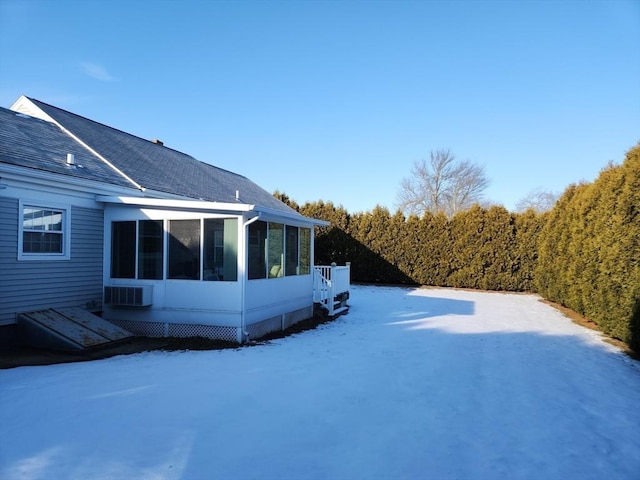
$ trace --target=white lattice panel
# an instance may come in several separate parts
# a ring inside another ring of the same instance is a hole
[[[189,337],[201,337],[210,339],[221,340],[232,342],[237,342],[237,329],[233,327],[187,324],[169,324],[168,335],[172,337],[178,337],[182,338]]]
[[[136,335],[151,337],[164,337],[165,328],[163,323],[122,320],[109,320],[113,323]]]
[[[232,342],[237,342],[237,329],[233,327],[203,325],[189,324],[170,324],[150,322],[122,320],[111,320],[111,322],[119,326],[136,335],[150,337],[165,337],[165,336],[182,338],[191,337],[201,337],[216,340],[222,340]]]

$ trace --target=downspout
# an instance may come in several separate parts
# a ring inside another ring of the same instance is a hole
[[[246,283],[248,279],[248,231],[247,229],[249,225],[260,219],[260,214],[259,214],[243,223],[243,244],[244,266],[242,278],[241,299],[241,321],[240,325],[242,338],[241,339],[241,343],[243,343],[247,340],[249,340],[249,334],[246,329],[245,322],[245,299]]]

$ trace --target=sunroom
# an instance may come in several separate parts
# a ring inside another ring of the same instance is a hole
[[[313,264],[314,226],[327,223],[300,215],[244,204],[124,197],[98,197],[105,204],[104,227],[104,294],[103,317],[136,334],[148,336],[199,336],[237,342],[258,338],[272,331],[283,330],[295,323],[313,316],[315,273]]]

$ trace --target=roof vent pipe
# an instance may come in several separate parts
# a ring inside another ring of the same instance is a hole
[[[235,194],[235,198],[237,202],[238,201],[240,200],[239,191],[240,190],[236,190]]]
[[[66,157],[66,164],[70,166],[76,165],[75,164],[75,159],[74,154],[70,153],[68,153]]]

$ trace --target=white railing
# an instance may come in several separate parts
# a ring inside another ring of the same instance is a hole
[[[337,266],[335,263],[330,266],[314,266],[314,302],[324,305],[327,309],[330,316],[334,315],[336,305],[341,303],[340,298],[348,298],[350,291],[350,262],[343,266]]]

